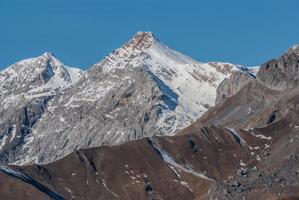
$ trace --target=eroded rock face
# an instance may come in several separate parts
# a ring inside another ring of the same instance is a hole
[[[296,94],[298,68],[298,46],[295,46],[280,57],[264,64],[257,70],[252,70],[258,73],[252,75],[241,72],[235,72],[228,78],[223,81],[219,86],[217,90],[216,106],[208,111],[200,120],[202,123],[197,124],[222,124],[237,127],[248,128],[267,125],[271,122],[278,119],[285,114],[285,105],[278,103],[285,101],[286,98]],[[221,103],[225,104],[225,106],[219,105]]]
[[[271,89],[281,91],[286,89],[290,89],[298,86],[299,74],[299,47],[297,46],[293,46],[295,47],[290,48],[286,53],[277,59],[274,59],[262,65],[261,69],[257,74],[257,80],[260,82],[264,84]]]
[[[234,95],[246,84],[252,80],[256,79],[255,78],[255,77],[247,73],[245,73],[242,71],[236,71],[231,74],[230,77],[225,79],[217,88],[217,95],[216,99],[215,104],[218,104],[224,102],[226,98]]]
[[[47,106],[47,103],[51,100],[52,96],[48,96],[44,97],[41,97],[30,101],[26,103],[14,111],[7,121],[1,124],[0,131],[3,135],[1,143],[1,158],[3,162],[7,162],[15,157],[19,153],[20,149],[23,145],[27,143],[26,137],[32,133],[32,128],[38,121],[44,113]],[[27,146],[26,148],[31,148]]]
[[[32,134],[33,127],[37,124],[44,113],[50,100],[57,94],[80,79],[83,73],[81,70],[69,67],[60,62],[52,53],[46,53],[38,57],[21,61],[12,65],[0,73],[0,150],[0,160],[4,162],[10,162],[14,160],[19,153],[20,149],[30,147],[26,146],[28,140],[27,136]]]

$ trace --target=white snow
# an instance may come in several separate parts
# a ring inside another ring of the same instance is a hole
[[[252,135],[258,138],[264,139],[267,140],[271,140],[272,138],[273,137],[269,136],[268,137],[264,135],[260,134],[256,134],[252,132],[250,132],[251,134]]]
[[[15,177],[35,187],[41,191],[45,193],[51,197],[51,198],[56,199],[63,199],[63,198],[54,192],[52,191],[48,188],[32,178],[25,174],[21,172],[9,167],[2,164],[0,164],[0,170],[9,175],[13,177]]]
[[[174,183],[175,182],[179,183],[185,187],[191,192],[193,193],[193,191],[190,187],[187,182],[183,181],[181,181],[174,179]]]
[[[159,42],[154,41],[154,44],[146,51],[151,57],[146,61],[149,70],[174,92],[178,95],[178,102],[179,104],[175,111],[178,112],[190,113],[192,118],[196,119],[208,109],[203,106],[206,104],[213,106],[216,98],[216,88],[227,76],[227,75],[220,73],[208,63],[200,63],[180,53],[170,49]]]
[[[227,127],[225,127],[228,131],[232,133],[237,139],[238,137],[238,141],[239,139],[242,143],[246,144],[246,142],[235,129]]]
[[[292,137],[289,142],[290,145],[293,141],[294,141]]]
[[[115,118],[114,117],[108,114],[105,114],[106,117],[111,119]]]
[[[246,167],[244,166],[248,165],[241,160],[240,161],[240,166]]]
[[[16,135],[16,125],[13,125],[12,135],[11,135],[9,143],[12,142],[13,138],[14,139]],[[0,149],[2,148],[1,146]]]
[[[25,100],[45,96],[53,95],[59,92],[63,93],[64,89],[71,87],[80,80],[87,79],[79,87],[80,91],[75,94],[64,99],[60,99],[64,106],[72,108],[81,106],[85,101],[94,102],[103,98],[110,91],[121,82],[126,81],[125,83],[134,81],[134,77],[128,76],[123,78],[113,73],[117,70],[132,70],[135,68],[141,68],[146,69],[157,85],[165,96],[169,97],[170,102],[164,102],[168,109],[163,110],[157,125],[159,130],[166,135],[172,135],[176,131],[189,125],[206,112],[209,106],[213,106],[216,98],[216,89],[218,85],[234,71],[244,69],[239,66],[233,65],[229,63],[206,63],[198,62],[187,56],[173,50],[167,47],[154,38],[151,38],[149,47],[144,49],[137,49],[124,46],[113,53],[109,54],[103,61],[95,65],[95,67],[102,67],[100,72],[109,78],[103,78],[104,81],[98,80],[88,79],[91,73],[85,73],[78,69],[69,67],[65,65],[50,53],[46,53],[39,57],[21,61],[11,66],[0,73],[0,95],[8,91],[2,90],[2,86],[9,85],[17,80],[19,87],[28,85],[26,81],[33,81],[45,69],[50,78],[44,83],[33,85],[23,94],[13,94],[3,102],[0,105],[8,108],[13,103],[21,102],[25,96]],[[127,130],[109,130],[106,134],[114,134],[112,139],[115,143],[125,141]],[[25,148],[29,147],[34,137],[27,137]],[[113,119],[117,113],[106,113],[107,118]],[[192,169],[182,167],[189,173],[193,173]],[[49,106],[49,112],[53,111],[58,108]],[[166,161],[171,163],[171,158],[165,157]],[[63,124],[66,120],[61,117],[60,120]],[[176,169],[181,168],[173,163]],[[26,157],[21,163],[26,161]]]
[[[256,158],[257,161],[260,161],[261,159],[259,155],[257,155]]]
[[[197,177],[211,181],[215,181],[204,174],[203,173],[195,172],[190,165],[183,166],[177,163],[167,151],[163,150],[158,141],[156,138],[149,138],[149,139],[151,142],[154,149],[159,152],[162,157],[164,162],[166,162],[173,171],[177,174],[178,178],[180,178],[180,176],[177,170],[180,170],[193,175]]]
[[[266,149],[270,148],[271,145],[267,144],[266,143],[264,149]]]
[[[0,149],[2,149],[5,145],[7,141],[8,136],[6,135],[4,135],[1,140],[0,145]]]
[[[116,70],[132,70],[135,68],[145,68],[149,74],[156,83],[164,95],[168,97],[167,103],[164,99],[165,106],[169,109],[165,109],[162,113],[157,124],[158,129],[167,135],[171,135],[179,129],[184,128],[192,123],[205,113],[210,106],[214,106],[216,97],[216,90],[218,85],[234,71],[240,70],[249,72],[248,68],[241,66],[228,63],[202,63],[169,48],[156,39],[150,32],[147,32],[148,38],[144,41],[137,41],[135,37],[128,43],[135,43],[137,46],[144,42],[143,48],[133,48],[131,44],[127,44],[110,54],[102,61],[96,64],[95,67],[100,67],[102,72],[113,79],[117,78],[117,81],[125,81],[125,77],[121,80],[113,74]],[[94,91],[98,88],[104,87],[100,85],[96,87],[93,86],[89,89],[83,91],[82,96],[90,98],[95,95],[103,95],[111,89],[112,89],[115,83],[105,81],[106,88],[101,91]],[[143,34],[141,31],[136,36]],[[127,78],[130,80],[135,80],[130,77]],[[93,98],[96,100],[100,98]]]
[[[248,68],[251,73],[252,73],[255,77],[258,72],[260,68],[260,66],[252,66],[254,67],[250,67]]]
[[[104,179],[102,179],[102,183],[103,185],[109,193],[118,198],[119,198],[119,196],[110,190],[107,185]]]
[[[21,94],[27,99],[35,98],[43,96],[47,96],[55,94],[59,88],[62,89],[68,87],[78,81],[84,73],[79,69],[70,67],[64,64],[56,58],[53,54],[49,53],[45,53],[39,57],[23,60],[18,62],[10,66],[6,69],[0,72],[0,95],[5,93],[8,91],[15,90],[29,85],[29,89],[25,92]],[[47,74],[49,79],[44,82],[37,82],[33,85],[28,83],[30,83],[39,78],[40,78],[41,74]]]
[[[216,91],[217,87],[224,79],[228,77],[232,71],[240,70],[238,66],[233,65],[229,63],[204,63],[198,62],[189,57],[171,49],[164,45],[154,38],[151,40],[152,44],[149,49],[143,51],[150,56],[143,60],[144,64],[150,73],[154,74],[156,79],[154,79],[161,88],[169,87],[169,89],[163,91],[171,91],[178,96],[174,99],[174,95],[167,92],[164,94],[170,97],[176,105],[175,109],[162,117],[160,121],[160,125],[161,127],[165,126],[165,120],[170,116],[175,116],[177,120],[172,124],[168,125],[174,127],[172,131],[176,130],[175,128],[181,129],[189,125],[196,120],[203,114],[206,112],[209,106],[214,106],[216,95]]]

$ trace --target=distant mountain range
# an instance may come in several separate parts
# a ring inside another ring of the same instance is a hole
[[[165,46],[151,32],[139,32],[128,42],[85,72],[65,65],[61,62],[51,53],[46,53],[39,57],[18,62],[0,73],[1,103],[1,117],[0,132],[2,140],[0,153],[2,161],[20,165],[34,163],[48,163],[64,157],[77,149],[105,145],[113,145],[154,135],[172,135],[177,131],[189,125],[200,117],[210,106],[214,106],[217,86],[234,71],[250,73],[250,69],[227,63],[200,63]]]
[[[202,63],[169,48],[163,44],[150,32],[138,32],[132,39],[86,71],[66,66],[50,53],[45,53],[39,57],[19,62],[0,72],[0,156],[2,163],[0,167],[0,197],[4,199],[138,199],[166,200],[173,199],[293,199],[299,198],[299,116],[298,97],[299,63],[299,46],[294,46],[280,57],[269,61],[259,67],[247,67],[226,63],[216,62]]]

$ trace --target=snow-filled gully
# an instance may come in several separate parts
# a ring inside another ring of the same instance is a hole
[[[65,198],[56,193],[52,191],[48,188],[37,181],[30,177],[25,174],[21,173],[21,172],[11,168],[2,164],[0,164],[0,171],[10,176],[18,179],[23,181],[24,182],[29,184],[30,185],[31,185],[40,191],[44,193],[50,197],[55,200],[65,200]]]
[[[227,127],[225,127],[233,136],[236,141],[241,145],[242,143],[245,144],[246,144],[246,142],[235,129]]]
[[[150,137],[152,138],[148,138],[148,142],[150,145],[157,153],[161,158],[169,167],[176,175],[178,178],[179,180],[180,178],[180,176],[179,171],[183,171],[190,174],[194,175],[194,176],[214,182],[215,180],[212,179],[203,174],[204,173],[195,172],[190,165],[184,166],[181,165],[177,163],[169,153],[163,149],[156,138]]]

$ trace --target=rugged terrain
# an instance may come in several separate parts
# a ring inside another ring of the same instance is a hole
[[[15,155],[30,142],[29,136],[33,133],[32,129],[38,122],[47,108],[48,104],[53,98],[57,94],[78,81],[82,77],[83,73],[80,69],[69,67],[60,62],[52,53],[46,53],[38,57],[21,61],[12,65],[6,69],[0,72],[0,139],[0,158],[1,161],[15,161]]]
[[[142,133],[146,128],[134,130],[144,138],[135,141],[139,136],[128,139],[133,141],[111,146],[104,145],[91,148],[74,147],[75,151],[63,158],[51,163],[31,163],[25,166],[0,164],[0,195],[6,199],[85,199],[199,199],[217,199],[221,200],[242,199],[299,199],[299,116],[299,91],[298,87],[299,47],[295,45],[280,57],[267,62],[261,66],[259,70],[237,67],[217,83],[218,88],[210,86],[215,95],[212,99],[218,103],[214,106],[210,106],[200,118],[184,129],[175,128],[177,134],[173,136],[162,136],[153,127]],[[111,54],[103,61],[96,65],[74,84],[58,93],[48,105],[54,115],[44,115],[46,121],[55,129],[55,115],[60,120],[62,113],[66,113],[61,105],[67,103],[68,113],[81,113],[77,122],[77,114],[70,120],[63,118],[67,124],[87,123],[85,115],[89,114],[85,101],[74,97],[78,96],[77,85],[91,88],[95,81],[104,80],[107,75],[99,79],[98,74],[121,70],[127,75],[123,65],[115,65],[115,54],[120,55],[124,49],[137,45],[134,49],[138,52],[142,49],[142,54],[149,53],[152,46],[143,41],[159,42],[150,33],[138,33],[128,44]],[[135,81],[139,79],[148,80],[147,84],[152,84],[153,89],[142,92],[150,99],[149,103],[160,103],[147,109],[143,107],[142,111],[156,113],[156,107],[162,110],[159,115],[163,120],[169,113],[181,120],[180,116],[185,116],[184,106],[193,105],[179,93],[173,85],[177,82],[163,76],[156,71],[152,64],[145,67],[132,67],[131,72],[136,70],[142,72],[128,80]],[[138,119],[134,110],[139,101],[131,104],[136,91],[143,91],[143,86],[128,83],[118,88],[118,92],[127,86],[133,87],[132,94],[123,99],[104,97],[105,101],[95,100],[102,104],[92,104],[100,107],[106,103],[114,102],[126,112],[133,111],[133,115]],[[146,121],[137,121],[136,126],[147,125],[152,123],[160,128],[168,125],[157,120],[152,121],[150,116],[157,115],[150,113]],[[126,123],[125,119],[113,116],[109,118],[116,126],[127,127],[118,123]],[[218,69],[224,64],[214,63],[204,64],[198,63],[198,66],[204,66],[208,69]],[[87,137],[92,138],[89,146],[95,146],[91,128]],[[51,142],[45,150],[55,152],[53,147]],[[38,130],[47,130],[47,123]],[[189,69],[190,65],[185,65],[178,68]],[[51,103],[60,102],[55,109]],[[58,134],[56,140],[63,138],[63,134]],[[171,129],[161,129],[168,130],[167,134],[173,135]],[[123,134],[130,137],[130,131]],[[153,96],[149,91],[156,91]],[[235,66],[227,65],[225,69]],[[152,58],[153,54],[144,57]],[[191,81],[187,78],[185,84]],[[44,157],[38,157],[42,162]],[[90,79],[91,73],[95,77]],[[190,112],[186,112],[191,119]],[[80,135],[82,141],[86,139]],[[92,107],[95,112],[98,108]],[[145,39],[149,37],[156,40]]]
[[[298,197],[298,161],[299,123],[297,114],[291,113],[284,118],[265,127],[252,129],[247,131],[242,129],[235,129],[219,126],[202,127],[195,132],[171,137],[153,137],[132,142],[117,146],[96,148],[76,151],[63,159],[47,165],[16,166],[2,167],[1,188],[0,193],[9,199],[16,197],[22,193],[25,199],[27,191],[33,191],[27,195],[27,199],[45,199],[55,194],[65,199],[243,199],[283,199],[283,197]],[[24,176],[29,178],[24,182]],[[48,188],[44,192],[42,188]]]
[[[54,55],[47,53],[39,57],[19,62],[0,73],[1,101],[0,115],[2,116],[0,126],[0,136],[1,140],[0,157],[3,162],[14,163],[20,165],[35,163],[48,163],[59,159],[71,153],[77,149],[106,145],[113,145],[154,135],[173,135],[175,131],[179,130],[189,125],[199,118],[209,107],[214,105],[217,86],[234,71],[250,75],[251,71],[247,68],[226,63],[200,63],[165,46],[151,32],[139,32],[129,41],[120,48],[115,50],[101,61],[92,66],[88,71],[84,72],[70,68],[61,63]]]

